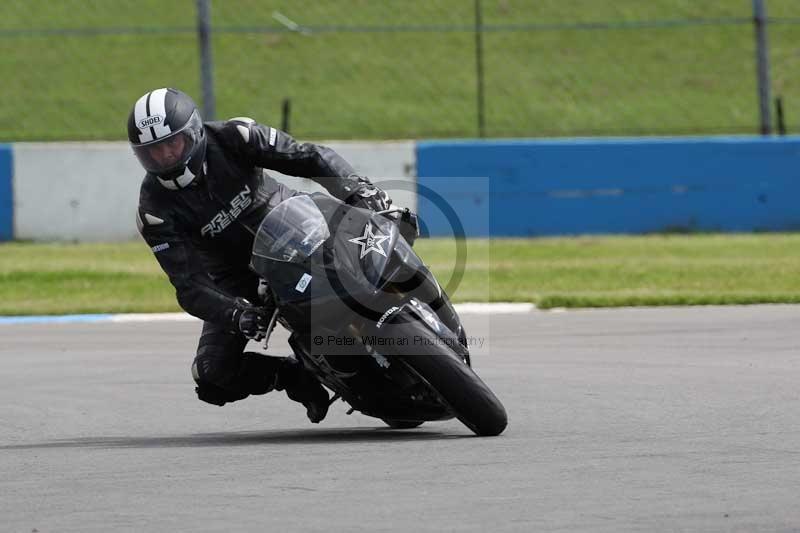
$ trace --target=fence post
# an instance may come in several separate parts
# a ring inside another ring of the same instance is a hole
[[[201,85],[203,104],[203,116],[204,120],[214,120],[215,116],[215,98],[213,84],[213,67],[211,43],[210,0],[196,0],[197,4],[198,22],[198,34],[200,49]]]
[[[483,52],[483,41],[482,36],[483,32],[481,0],[475,0],[475,27],[476,49],[476,65],[477,99],[478,133],[481,138],[485,138],[484,92]]]
[[[782,96],[775,97],[775,107],[777,126],[777,131],[779,135],[786,135],[786,130],[784,114]]]
[[[756,37],[756,53],[759,99],[760,113],[760,130],[763,135],[771,134],[772,130],[770,87],[770,74],[768,50],[767,35],[767,26],[768,22],[766,8],[764,0],[752,0],[755,31]]]
[[[282,103],[282,113],[281,130],[287,133],[290,133],[290,121],[291,101],[289,98],[285,98]]]

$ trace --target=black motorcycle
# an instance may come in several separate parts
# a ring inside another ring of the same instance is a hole
[[[335,394],[331,403],[340,397],[361,413],[381,419],[392,428],[413,428],[427,421],[457,418],[479,436],[499,435],[507,426],[507,415],[501,402],[472,369],[464,327],[445,293],[402,234],[415,227],[412,213],[397,208],[380,214],[347,205],[324,194],[294,196],[275,207],[264,219],[254,241],[251,268],[263,279],[268,281],[265,300],[275,307],[265,344],[278,321],[290,332],[289,342],[298,360]]]

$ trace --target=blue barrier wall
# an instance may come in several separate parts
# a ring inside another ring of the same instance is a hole
[[[417,169],[420,194],[418,212],[431,235],[452,235],[451,222],[427,196],[442,195],[456,212],[468,236],[525,236],[596,233],[641,233],[667,231],[779,231],[800,230],[800,136],[781,137],[715,137],[705,138],[572,140],[428,141],[417,144]],[[465,179],[483,176],[489,179]]]
[[[12,187],[13,171],[13,157],[11,145],[0,145],[0,241],[9,240],[13,239],[13,191]]]

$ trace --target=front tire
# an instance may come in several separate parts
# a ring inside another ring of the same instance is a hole
[[[507,427],[507,415],[504,407],[497,397],[467,364],[439,337],[418,320],[407,320],[412,317],[404,317],[405,320],[391,324],[388,329],[395,338],[415,339],[415,346],[402,347],[392,346],[385,354],[395,356],[426,381],[454,411],[458,419],[479,436],[497,436]]]

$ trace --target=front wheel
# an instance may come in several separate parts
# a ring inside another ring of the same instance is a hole
[[[396,356],[429,384],[454,411],[458,419],[479,436],[495,436],[503,432],[507,425],[507,414],[501,402],[489,388],[466,363],[435,334],[419,321],[411,320],[391,324],[392,336],[415,340],[412,346],[395,346],[385,354]]]

